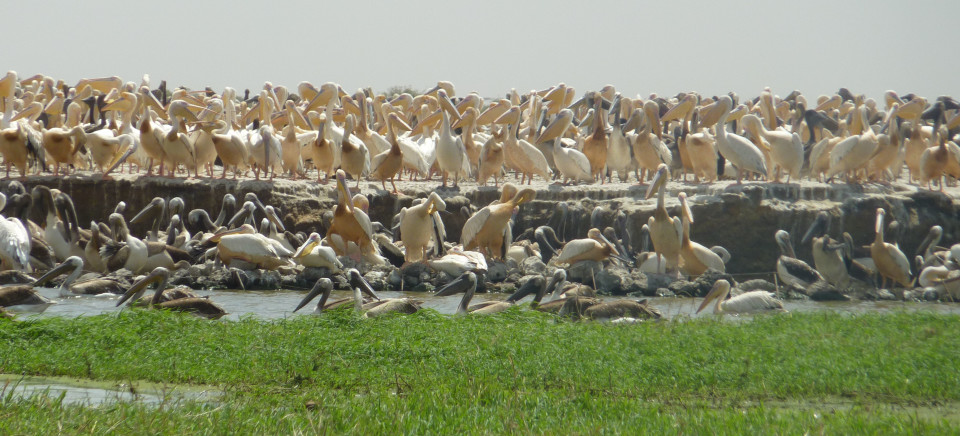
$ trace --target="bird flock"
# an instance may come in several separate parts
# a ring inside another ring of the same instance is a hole
[[[724,177],[782,182],[805,178],[833,181],[841,177],[851,183],[892,181],[906,168],[908,180],[929,188],[960,176],[960,150],[953,139],[960,129],[960,104],[951,97],[928,98],[888,91],[882,103],[844,89],[809,100],[797,90],[782,98],[766,88],[753,100],[731,94],[710,97],[693,93],[632,98],[621,94],[611,85],[578,96],[573,88],[560,84],[524,94],[511,89],[503,99],[488,100],[475,93],[457,97],[453,84],[442,81],[423,94],[378,95],[368,88],[351,94],[335,83],[300,83],[295,92],[266,82],[258,94],[239,96],[234,89],[193,91],[182,88],[168,90],[164,81],[154,90],[147,75],[138,84],[113,77],[80,80],[74,86],[41,74],[22,79],[12,70],[0,82],[0,150],[9,175],[14,166],[21,177],[47,172],[57,175],[91,169],[106,177],[125,164],[147,175],[213,177],[219,165],[220,177],[250,175],[272,179],[279,173],[293,179],[313,177],[325,183],[340,169],[359,183],[362,178],[391,182],[392,192],[398,192],[395,181],[406,175],[413,181],[440,175],[443,187],[466,180],[499,185],[507,173],[514,172],[524,184],[536,178],[563,183],[610,182],[614,173],[625,182],[632,171],[638,182],[648,181],[661,163],[668,165],[672,178],[708,183]]]
[[[128,171],[168,177],[214,177],[241,176],[307,178],[323,184],[335,178],[338,200],[321,235],[287,232],[276,209],[248,193],[241,206],[228,194],[216,219],[203,209],[186,210],[184,200],[157,198],[128,220],[151,225],[146,236],[131,235],[123,202],[103,222],[79,223],[70,195],[41,185],[29,191],[12,181],[0,209],[0,257],[3,269],[15,272],[49,271],[37,280],[12,274],[6,283],[31,282],[0,288],[0,307],[47,303],[33,290],[70,271],[60,288],[63,295],[119,294],[136,303],[146,288],[157,283],[156,295],[142,304],[217,316],[224,313],[210,301],[185,292],[163,292],[173,271],[196,267],[301,271],[316,267],[347,278],[356,295],[349,303],[368,316],[417,310],[417,302],[380,300],[362,274],[374,267],[424,265],[453,279],[437,295],[465,293],[459,312],[487,313],[504,309],[527,295],[535,295],[536,306],[588,317],[655,317],[657,311],[642,301],[618,300],[613,310],[595,297],[595,285],[560,286],[574,270],[596,271],[612,264],[676,278],[695,278],[709,271],[723,272],[730,253],[721,247],[706,248],[689,238],[694,218],[684,193],[680,193],[681,215],[671,217],[664,205],[668,180],[712,182],[722,178],[788,183],[802,178],[853,183],[894,181],[906,165],[909,181],[930,189],[960,178],[960,151],[953,140],[960,127],[960,105],[949,96],[935,99],[886,92],[883,109],[875,101],[845,90],[810,101],[796,90],[782,99],[767,89],[750,101],[731,94],[709,97],[687,92],[673,97],[629,98],[610,86],[580,96],[563,84],[524,94],[511,90],[505,98],[490,102],[474,92],[457,98],[453,85],[446,81],[421,94],[386,96],[365,88],[349,95],[339,85],[300,83],[296,93],[267,83],[258,95],[239,97],[231,87],[223,91],[152,88],[146,75],[139,85],[115,77],[81,80],[74,87],[40,74],[22,80],[11,70],[0,82],[0,150],[9,176],[13,166],[21,177],[48,172],[58,176],[95,168],[104,178],[126,165]],[[884,241],[884,210],[877,210],[876,239],[863,258],[848,235],[840,242],[829,238],[829,218],[818,218],[802,240],[813,247],[814,268],[797,259],[787,233],[774,236],[783,254],[775,261],[779,280],[804,293],[845,295],[850,287],[923,286],[953,299],[960,247],[941,248],[935,227],[912,264],[896,245]],[[537,177],[546,182],[602,184],[631,177],[647,186],[646,199],[657,195],[657,207],[644,228],[644,248],[632,249],[625,228],[591,228],[583,238],[560,242],[552,226],[539,227],[529,239],[513,241],[513,218],[522,205],[535,199],[536,191],[522,187]],[[402,177],[428,179],[439,174],[442,188],[470,179],[500,187],[501,198],[476,211],[468,210],[460,241],[448,241],[441,213],[450,213],[436,191],[399,212],[390,225],[370,221],[368,197],[351,191],[365,178],[379,180],[384,191]],[[491,262],[522,262],[529,257],[538,257],[548,269],[501,304],[470,310],[469,301]],[[717,280],[699,309],[714,301],[715,313],[783,309],[770,291],[755,290],[727,299],[740,290],[727,280]],[[322,294],[318,308],[324,309],[334,282],[319,280],[298,309]],[[115,273],[122,270],[145,276],[131,285]],[[511,171],[519,178],[519,187],[504,180]],[[83,270],[98,276],[77,282]]]

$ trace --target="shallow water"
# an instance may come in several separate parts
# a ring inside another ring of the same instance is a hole
[[[0,374],[0,398],[29,398],[40,395],[52,398],[62,398],[62,403],[92,406],[117,402],[136,402],[146,404],[165,404],[181,400],[213,401],[220,397],[222,393],[215,390],[189,386],[181,386],[173,387],[144,382],[118,384],[110,382],[77,379],[66,377],[36,377],[11,374]]]
[[[278,319],[314,313],[316,299],[296,313],[291,312],[305,295],[305,291],[282,290],[274,291],[245,291],[217,290],[213,291],[197,291],[200,295],[209,297],[230,313],[224,318],[235,320],[250,316],[261,319]],[[881,301],[823,302],[804,300],[784,300],[786,310],[794,312],[826,311],[852,313],[924,310],[942,313],[960,314],[960,304],[941,303]],[[56,290],[41,288],[40,293],[56,302],[40,314],[20,313],[20,317],[48,317],[52,316],[73,317],[113,313],[122,309],[115,306],[119,297],[78,297],[60,298]],[[710,316],[712,308],[708,308],[699,314],[694,313],[703,300],[699,298],[682,298],[665,297],[661,298],[648,298],[649,303],[659,309],[666,318],[671,319]],[[435,297],[432,293],[384,291],[377,294],[382,298],[392,298],[409,297],[423,302],[422,306],[446,314],[454,314],[462,296]],[[472,304],[490,300],[505,300],[509,294],[493,293],[475,294]],[[348,291],[333,291],[329,301],[352,297],[352,293]]]

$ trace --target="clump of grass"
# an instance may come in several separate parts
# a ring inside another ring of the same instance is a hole
[[[710,318],[623,326],[568,322],[543,314],[514,309],[495,317],[447,317],[428,310],[409,316],[364,321],[349,311],[271,321],[245,319],[235,322],[211,322],[159,311],[130,311],[94,317],[0,322],[0,372],[37,375],[63,375],[104,380],[137,380],[222,386],[228,393],[218,406],[184,403],[178,413],[217,417],[253,433],[275,428],[299,431],[320,425],[333,431],[418,432],[439,428],[449,432],[595,432],[602,428],[628,431],[643,423],[656,431],[717,432],[707,424],[720,423],[733,432],[803,432],[826,426],[844,432],[896,427],[927,431],[936,419],[913,419],[911,413],[878,413],[875,404],[927,404],[960,402],[960,378],[946,376],[960,356],[960,339],[949,333],[959,318],[922,312],[854,315],[811,313],[764,316],[735,324]],[[134,404],[115,404],[103,416],[126,417],[157,415],[143,426],[163,432],[190,431],[190,422]],[[851,407],[814,419],[809,409],[763,407],[761,401],[800,400],[817,405],[828,399],[840,399]],[[42,400],[7,400],[1,405],[20,420]],[[79,420],[96,418],[83,407],[60,405],[64,418],[85,426]],[[751,406],[730,408],[748,401]]]

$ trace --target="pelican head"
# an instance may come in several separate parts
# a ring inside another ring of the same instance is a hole
[[[161,216],[166,207],[166,201],[161,197],[155,197],[136,215],[131,219],[131,223],[136,224],[148,219],[155,219]]]
[[[781,250],[782,255],[790,257],[796,257],[790,239],[789,233],[784,230],[778,230],[775,234],[775,240]]]
[[[299,259],[307,255],[312,252],[315,247],[320,244],[321,238],[319,234],[313,231],[303,245],[294,253],[293,258],[295,259]]]
[[[557,298],[559,294],[560,287],[559,285],[567,280],[567,275],[565,270],[561,268],[557,268],[551,277],[548,283],[545,291],[551,293],[551,298],[553,299]]]
[[[802,239],[801,244],[805,244],[814,238],[814,237],[826,235],[829,231],[829,224],[830,222],[828,213],[821,211],[817,216]]]
[[[545,290],[547,281],[541,276],[537,275],[537,276],[532,277],[521,285],[514,294],[513,294],[506,299],[507,302],[516,302],[522,299],[528,295],[533,294],[542,298]]]
[[[347,271],[347,275],[351,288],[358,289],[363,293],[374,299],[378,300],[380,299],[374,291],[371,285],[365,280],[357,269],[352,268]]]
[[[336,173],[337,187],[339,194],[339,201],[346,206],[348,212],[352,214],[353,208],[352,199],[350,189],[345,180],[346,174],[342,169],[338,169]]]
[[[681,212],[686,219],[691,223],[695,221],[690,207],[687,201],[687,196],[685,192],[678,193],[678,198],[680,202],[681,206]]]
[[[315,296],[323,294],[317,305],[317,310],[322,310],[323,306],[328,298],[334,287],[333,282],[328,278],[320,278],[300,303],[296,307],[293,312],[295,312],[299,310],[309,303]]]
[[[883,230],[883,223],[885,214],[885,210],[882,208],[878,208],[876,212],[876,216],[875,231],[878,234],[882,234]]]
[[[512,201],[516,207],[517,206],[531,201],[535,198],[536,194],[534,190],[529,188],[525,188],[517,192]]]
[[[723,301],[729,293],[730,289],[730,283],[723,279],[721,279],[716,281],[711,290],[707,295],[695,313],[701,312],[704,308],[708,306],[711,301],[718,300]]]
[[[669,177],[669,167],[665,164],[661,163],[658,167],[653,180],[647,190],[645,195],[645,199],[649,199],[657,192],[662,189],[665,189],[666,182]]]
[[[477,277],[475,273],[471,271],[467,271],[435,292],[436,297],[453,295],[461,292],[465,293],[475,289],[477,284]]]
[[[156,289],[154,300],[158,300],[161,293],[166,286],[170,274],[168,269],[161,267],[156,267],[153,271],[130,287],[117,303],[116,307],[121,305],[129,300],[132,303],[138,300],[148,286],[154,283],[159,283]]]
[[[83,261],[79,256],[69,256],[64,262],[52,269],[36,280],[33,284],[35,286],[41,286],[47,283],[52,279],[59,276],[67,271],[73,271],[66,280],[59,286],[64,289],[68,289],[71,283],[82,273]]]

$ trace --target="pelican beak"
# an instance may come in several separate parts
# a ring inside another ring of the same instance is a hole
[[[652,182],[648,188],[645,195],[645,199],[650,199],[654,194],[656,192],[660,189],[660,185],[665,182],[665,179],[662,172],[658,171],[654,174],[654,178]]]
[[[146,287],[163,279],[162,274],[156,271],[154,271],[130,287],[117,303],[116,306],[118,307],[128,300],[132,302],[136,301],[145,291]]]
[[[821,233],[826,224],[819,216],[811,225],[801,240],[801,244],[805,244],[811,240],[817,235]]]
[[[469,285],[469,272],[463,274],[459,277],[438,290],[434,295],[438,297],[452,295],[463,292],[466,292]]]
[[[211,242],[218,243],[222,237],[230,235],[241,234],[247,233],[248,229],[243,226],[241,226],[234,229],[228,230],[218,233],[214,235],[209,239]]]
[[[295,259],[299,259],[311,253],[316,246],[319,245],[319,239],[315,238],[311,238],[308,242],[303,245],[294,253],[293,258]]]
[[[519,117],[519,109],[515,110],[512,108],[507,111],[495,120],[492,122],[495,124],[511,124],[517,122]]]
[[[457,121],[460,121],[461,117],[459,112],[444,91],[443,92],[438,93],[438,100],[441,110],[445,110],[449,115],[449,116]]]
[[[76,267],[76,266],[68,262],[64,262],[52,269],[32,283],[32,286],[36,287],[38,286],[42,286],[48,282],[52,279],[59,276],[67,271]]]
[[[345,202],[348,212],[352,214],[354,207],[352,203],[352,198],[350,194],[350,190],[345,181],[345,176],[341,171],[337,171],[337,188],[340,194],[345,200]]]
[[[705,308],[709,305],[710,302],[718,298],[720,291],[719,281],[714,284],[711,290],[707,295],[695,313],[697,314],[701,312]]]
[[[277,228],[281,233],[286,231],[285,227],[276,213],[275,209],[271,208],[272,209],[264,209],[263,211],[267,217]]]
[[[612,252],[614,256],[620,256],[620,254],[613,243],[612,243],[601,233],[597,236],[599,236],[600,241],[610,247]]]
[[[694,219],[691,208],[690,208],[688,203],[686,200],[685,196],[681,197],[681,201],[682,213],[686,215],[690,223],[694,223]]]
[[[296,312],[305,306],[313,299],[317,296],[324,293],[329,293],[331,289],[323,287],[323,279],[319,279],[316,283],[306,296],[302,299],[293,312]],[[325,298],[321,300],[322,302]]]
[[[875,230],[876,234],[881,232],[883,228],[884,213],[883,209],[878,209],[875,224]]]
[[[137,224],[149,218],[154,218],[160,215],[163,211],[165,202],[162,198],[156,197],[136,215],[130,220],[130,224]]]
[[[102,111],[125,111],[130,109],[131,105],[128,99],[122,98],[114,100],[107,104],[102,108]]]

